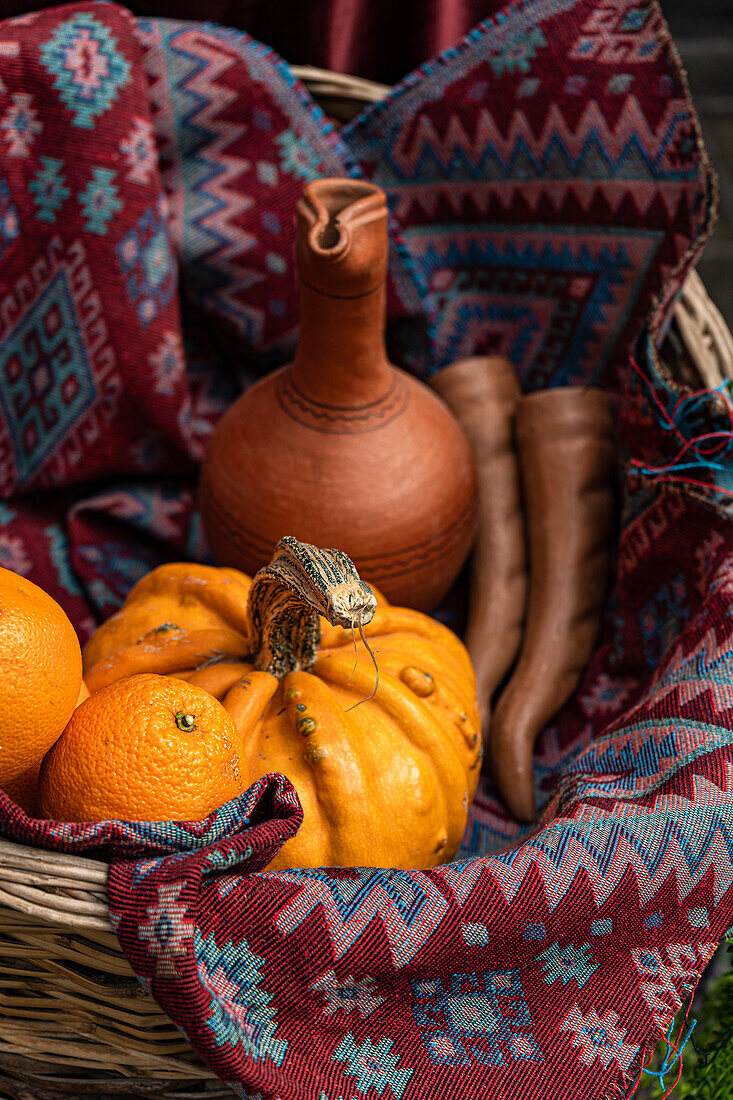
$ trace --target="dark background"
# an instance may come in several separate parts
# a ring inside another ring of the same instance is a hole
[[[662,9],[668,21],[688,75],[694,103],[700,118],[707,145],[718,175],[720,187],[720,214],[717,228],[707,244],[698,268],[711,296],[723,314],[729,327],[733,330],[733,0],[662,0]]]
[[[291,64],[311,64],[390,84],[444,48],[451,45],[480,20],[504,6],[505,0],[127,0],[127,6],[137,14],[211,20],[243,29],[273,47]],[[719,224],[697,267],[712,297],[733,329],[733,0],[660,0],[680,52],[712,159],[719,175],[721,199]],[[0,0],[0,16],[19,14],[46,6],[41,0]]]

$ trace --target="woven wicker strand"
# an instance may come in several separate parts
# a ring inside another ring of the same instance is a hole
[[[697,272],[693,269],[686,278],[674,315],[677,331],[689,357],[694,363],[705,386],[714,389],[725,380],[733,379],[733,338],[720,313],[709,297]]]
[[[0,1098],[7,1100],[58,1100],[85,1096],[100,1100],[118,1100],[132,1097],[222,1100],[232,1092],[211,1073],[141,985],[123,955],[110,921],[106,893],[107,865],[102,862],[25,847],[0,839]],[[733,338],[694,271],[684,285],[667,343],[667,361],[686,359],[693,379],[712,388],[733,377]],[[295,69],[330,117],[345,122],[387,93],[386,86],[312,68]]]

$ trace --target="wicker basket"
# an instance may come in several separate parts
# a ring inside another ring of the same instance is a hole
[[[110,922],[106,897],[106,863],[29,848],[0,840],[0,1097],[18,1100],[57,1100],[61,1097],[91,1096],[103,1100],[130,1096],[192,1098],[231,1097],[231,1090],[209,1071],[156,1003],[143,990],[122,953]],[[662,355],[674,373],[711,388],[733,376],[733,338],[694,271],[686,281]],[[330,116],[344,122],[386,93],[384,86],[311,68],[295,69]]]

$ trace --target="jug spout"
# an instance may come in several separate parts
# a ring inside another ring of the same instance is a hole
[[[297,221],[297,252],[300,281],[316,290],[339,297],[352,298],[375,291],[384,284],[387,271],[387,209],[384,191],[367,181],[326,178],[309,183],[296,207]]]

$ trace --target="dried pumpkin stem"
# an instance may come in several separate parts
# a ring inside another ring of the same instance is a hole
[[[365,623],[370,622],[376,609],[376,600],[370,587],[360,579],[354,564],[346,554],[336,549],[320,549],[286,535],[276,546],[272,562],[257,573],[251,587],[248,606],[254,650],[252,659],[257,669],[267,671],[280,678],[295,670],[309,670],[314,663],[320,640],[319,616],[323,616],[334,626],[350,628],[356,618]]]

